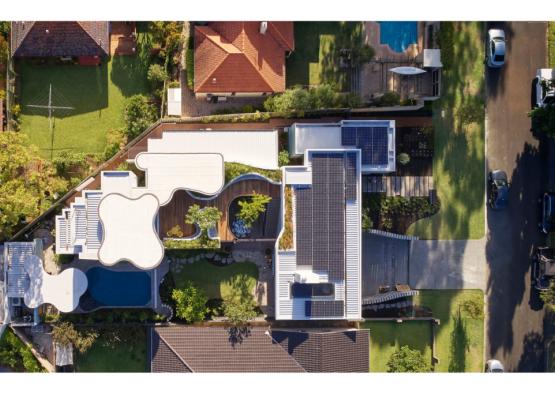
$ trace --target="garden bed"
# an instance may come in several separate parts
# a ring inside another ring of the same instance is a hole
[[[409,163],[403,165],[398,162],[396,168],[395,176],[433,176],[433,127],[400,127],[396,129],[396,151],[397,155],[404,153],[410,157]]]
[[[407,198],[398,196],[394,197],[388,197],[383,193],[365,193],[363,196],[363,227],[366,229],[371,228],[405,235],[410,225],[420,219],[434,215],[440,209],[440,204],[437,200],[432,204],[428,197],[415,197]]]

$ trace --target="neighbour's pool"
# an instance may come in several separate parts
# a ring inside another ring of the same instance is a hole
[[[108,306],[115,307],[130,307],[145,306],[150,302],[151,296],[151,280],[150,275],[146,272],[122,271],[114,271],[99,267],[93,267],[86,272],[88,283],[88,293],[96,302],[98,307],[104,307]]]
[[[380,26],[380,44],[387,44],[393,51],[402,53],[412,44],[417,44],[417,33],[418,27],[417,22],[378,22]]]

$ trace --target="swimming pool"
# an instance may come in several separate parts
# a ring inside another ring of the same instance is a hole
[[[94,308],[103,307],[131,307],[146,306],[151,301],[151,280],[150,275],[146,272],[124,271],[114,271],[99,267],[93,267],[86,272],[88,283],[87,293],[95,302]],[[91,305],[84,309],[90,309]]]
[[[417,33],[418,27],[417,22],[378,22],[380,26],[380,43],[389,45],[389,46],[393,51],[402,53],[412,44],[417,43]]]

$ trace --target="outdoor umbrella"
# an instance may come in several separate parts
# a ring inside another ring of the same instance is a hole
[[[402,75],[416,75],[421,74],[426,72],[425,70],[415,67],[408,66],[405,66],[401,67],[396,67],[389,70],[391,72],[396,73]]]

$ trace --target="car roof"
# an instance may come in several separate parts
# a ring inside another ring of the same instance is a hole
[[[493,180],[497,180],[502,179],[507,180],[507,175],[505,171],[501,170],[493,170],[491,173],[492,178]]]
[[[504,39],[505,38],[505,34],[503,30],[501,29],[492,29],[488,30],[488,35],[491,37],[499,37]]]

